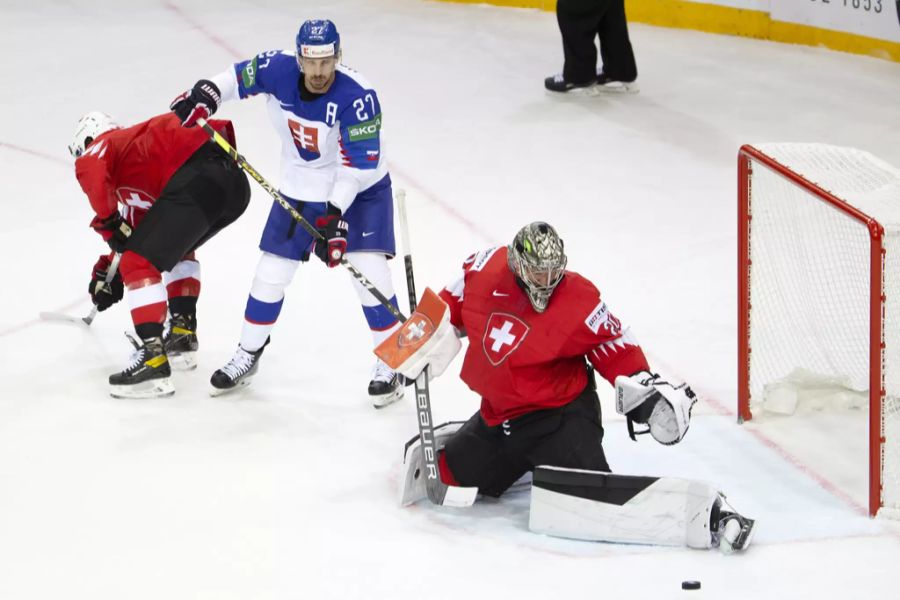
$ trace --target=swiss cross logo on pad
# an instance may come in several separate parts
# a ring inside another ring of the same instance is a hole
[[[304,160],[309,161],[315,160],[321,157],[318,144],[318,129],[314,127],[305,127],[300,123],[288,118],[288,123],[294,143],[298,150],[300,155]]]
[[[519,318],[505,313],[493,313],[488,320],[482,342],[485,354],[492,365],[497,366],[505,360],[521,343],[529,332],[529,326]]]

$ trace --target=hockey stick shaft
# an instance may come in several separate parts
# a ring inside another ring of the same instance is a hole
[[[280,192],[258,173],[236,149],[204,119],[200,118],[197,122],[215,143],[221,148],[272,197],[281,207],[285,209],[304,230],[315,240],[324,242],[324,236],[307,220],[282,196]],[[405,322],[406,318],[380,291],[369,279],[343,256],[340,262],[360,284],[364,286],[391,314],[401,322]]]
[[[474,502],[477,488],[451,487],[443,483],[440,478],[431,404],[428,371],[427,367],[415,380],[417,420],[425,464],[426,478],[426,492],[429,499],[434,505],[469,506]],[[417,302],[406,206],[406,190],[398,189],[396,195],[401,233],[401,240],[408,291],[410,314],[416,310]]]
[[[115,277],[116,276],[121,258],[120,254],[116,253],[113,258],[104,280],[106,284],[110,284]],[[83,318],[82,321],[89,326],[91,325],[98,312],[98,306],[94,305],[89,315]]]

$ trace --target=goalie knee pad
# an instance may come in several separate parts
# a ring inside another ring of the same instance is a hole
[[[720,517],[716,515],[716,531],[713,531],[713,511],[722,496],[712,487],[704,483],[685,479],[627,476],[596,471],[540,466],[534,472],[529,523],[530,531],[560,537],[596,541],[681,546],[704,549],[715,545],[720,541],[716,534]]]

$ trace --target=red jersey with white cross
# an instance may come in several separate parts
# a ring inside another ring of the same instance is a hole
[[[458,281],[441,291],[440,296],[450,307],[452,324],[467,333],[469,340],[461,373],[462,380],[482,397],[481,414],[487,424],[492,426],[529,412],[561,406],[575,399],[588,384],[585,357],[603,378],[613,384],[616,377],[649,369],[644,353],[633,336],[610,312],[595,285],[576,273],[567,271],[551,297],[548,307],[543,313],[536,312],[507,265],[507,247],[499,247],[476,253],[463,264],[464,274]]]
[[[209,138],[201,127],[183,128],[175,114],[167,113],[130,127],[112,130],[102,134],[88,146],[85,153],[75,161],[76,176],[98,217],[104,219],[113,214],[121,204],[121,214],[130,225],[136,226],[156,200],[173,175]],[[219,132],[234,146],[235,138],[232,122],[224,120],[210,120],[210,125]]]

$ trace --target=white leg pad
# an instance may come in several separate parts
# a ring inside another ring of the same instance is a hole
[[[713,545],[710,523],[711,509],[720,495],[716,489],[702,482],[673,478],[634,477],[593,471],[541,466],[535,471],[531,502],[529,529],[534,532],[561,537],[594,541],[681,546],[705,549]]]
[[[424,453],[418,433],[405,445],[404,460],[402,467],[401,480],[403,484],[400,503],[402,507],[413,504],[427,497],[426,486],[427,474]],[[465,422],[459,421],[440,424],[434,428],[435,450],[440,450],[445,446],[447,439],[453,435]],[[448,491],[445,497],[445,504],[451,506],[467,506],[472,504],[474,498],[469,499],[466,491],[461,498],[454,490],[454,486],[448,486]],[[455,488],[458,490],[471,488]]]

